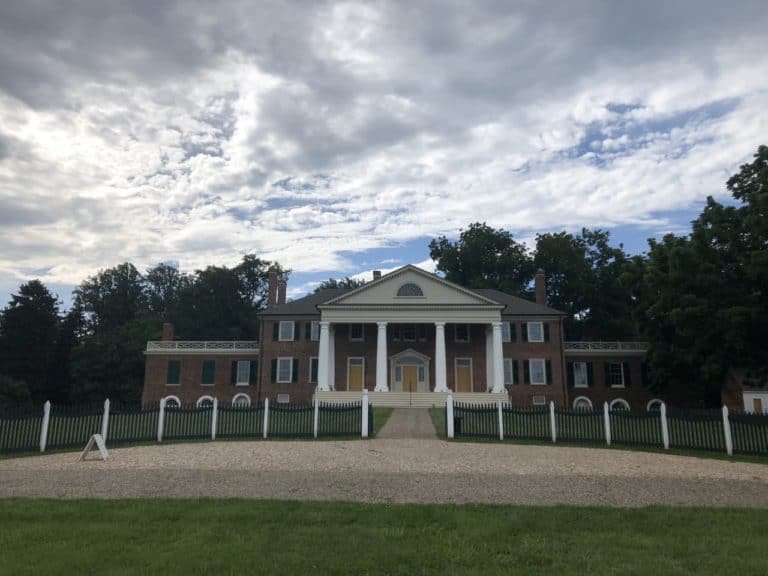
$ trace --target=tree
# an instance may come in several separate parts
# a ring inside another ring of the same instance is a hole
[[[326,289],[352,289],[360,287],[364,285],[365,281],[361,279],[358,279],[347,277],[339,279],[329,278],[329,279],[321,281],[314,291],[316,293]]]
[[[190,286],[192,280],[187,274],[183,274],[175,267],[162,263],[147,270],[145,277],[146,293],[149,310],[162,320],[170,320],[177,312],[178,305],[182,292]]]
[[[32,400],[28,385],[24,382],[13,378],[9,376],[0,374],[0,407],[27,407],[32,405]]]
[[[137,269],[130,263],[126,262],[115,267],[101,271],[96,275],[85,280],[75,291],[75,300],[85,313],[87,326],[90,332],[99,329],[110,329],[118,327],[149,310],[148,305],[145,279]]]
[[[436,262],[437,270],[443,272],[447,280],[472,288],[495,288],[515,295],[526,295],[535,271],[535,265],[525,245],[515,241],[511,233],[502,229],[496,230],[483,223],[472,223],[467,230],[461,230],[458,241],[453,242],[444,236],[432,240],[429,245],[431,258]]]
[[[32,398],[36,402],[59,399],[59,394],[50,376],[52,365],[56,355],[59,321],[57,300],[39,280],[32,280],[20,286],[18,294],[13,295],[9,304],[0,315],[0,372],[27,384]]]

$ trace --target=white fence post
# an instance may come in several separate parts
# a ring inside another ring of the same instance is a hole
[[[104,409],[102,421],[101,432],[102,440],[106,445],[107,439],[108,426],[110,411],[110,400],[106,399],[104,403]]]
[[[504,424],[503,419],[502,404],[501,400],[497,400],[498,417],[499,439],[504,441]]]
[[[213,402],[211,422],[211,436],[212,440],[216,439],[217,428],[218,412],[218,402],[217,398],[214,398]]]
[[[550,403],[550,420],[552,440],[553,443],[556,443],[557,435],[556,427],[555,406],[553,400]]]
[[[316,439],[318,437],[319,415],[319,404],[317,396],[315,396],[314,401],[314,413],[313,430],[313,434]]]
[[[609,447],[611,444],[611,436],[610,419],[610,415],[608,403],[604,401],[604,425],[606,442]]]
[[[369,405],[368,390],[364,388],[362,399],[362,437],[368,437],[368,407]]]
[[[158,419],[157,439],[158,443],[162,442],[164,428],[165,408],[166,402],[164,398],[160,402],[160,407]]]
[[[723,405],[722,410],[723,425],[725,441],[726,451],[729,456],[733,454],[733,449],[731,428],[729,418],[729,414],[727,406]]]
[[[446,401],[446,416],[447,438],[454,438],[454,426],[453,405],[453,401],[452,394],[448,394]]]
[[[263,427],[263,437],[265,440],[268,436],[268,429],[269,407],[269,402],[268,398],[265,398],[264,404]]]
[[[661,404],[660,413],[662,436],[663,445],[664,449],[669,449],[669,437],[668,424],[666,412],[666,405],[663,401]]]
[[[50,417],[50,412],[51,406],[50,401],[45,401],[43,408],[43,416],[40,435],[40,451],[44,452],[46,448],[47,442],[49,425]]]

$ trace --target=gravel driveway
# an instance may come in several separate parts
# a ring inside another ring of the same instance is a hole
[[[107,463],[96,459],[96,453],[83,463],[76,452],[0,460],[0,497],[93,497],[100,498],[141,497],[229,497],[380,502],[555,504],[628,506],[662,505],[768,507],[768,465],[626,451],[571,447],[444,442],[437,439],[376,439],[367,441],[265,441],[192,443],[112,449]]]

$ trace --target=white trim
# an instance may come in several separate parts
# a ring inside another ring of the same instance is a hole
[[[238,399],[243,398],[247,400],[247,404],[243,407],[250,407],[251,403],[251,399],[250,398],[247,394],[243,393],[237,393],[232,399],[231,405],[234,407],[237,403]]]
[[[527,322],[526,327],[527,337],[527,341],[533,343],[541,343],[545,342],[544,327],[544,321],[534,321],[532,322]],[[540,331],[541,339],[533,340],[531,337],[531,333],[530,329],[531,325],[539,325]]]
[[[350,389],[350,369],[352,360],[361,360],[362,371],[361,378],[361,389],[365,391],[365,357],[361,356],[347,356],[347,369],[346,388],[348,392]]]
[[[579,361],[571,363],[572,365],[574,388],[584,389],[589,387],[589,376],[588,363],[584,361]],[[583,365],[584,370],[585,384],[579,384],[577,378],[577,374],[576,369],[577,365]]]
[[[283,342],[295,341],[296,332],[295,334],[296,329],[296,325],[295,321],[279,320],[278,337],[278,341]],[[289,323],[291,326],[291,338],[283,338],[283,325],[288,325]]]
[[[655,398],[651,400],[646,404],[646,410],[647,412],[651,412],[651,408],[653,404],[658,404],[658,410],[660,411],[663,402],[661,399]]]
[[[454,323],[454,343],[462,343],[462,344],[471,342],[471,329],[469,323]],[[467,336],[466,340],[460,339],[458,337],[458,326],[466,326]]]
[[[624,371],[624,362],[606,362],[605,365],[614,365],[618,364],[620,366],[621,384],[605,383],[611,388],[618,389],[622,389],[626,387],[626,381]],[[609,381],[612,376],[612,373],[609,373]]]
[[[236,365],[235,386],[249,386],[250,384],[251,376],[250,372],[251,368],[251,360],[236,360]],[[240,372],[240,366],[243,362],[248,365],[248,376],[247,380],[243,381],[239,380]]]
[[[529,385],[533,385],[538,386],[547,385],[547,372],[546,359],[542,358],[528,358],[529,367]],[[533,361],[541,362],[542,366],[543,382],[533,382],[533,370],[532,363]]]
[[[166,407],[168,407],[168,401],[171,400],[175,401],[177,404],[176,408],[181,408],[182,404],[180,400],[177,396],[173,395],[168,395],[162,399],[165,403]]]
[[[515,385],[516,376],[514,368],[514,359],[506,356],[503,360],[503,364],[505,369],[504,374],[506,377],[506,367],[509,363],[509,371],[511,378],[509,382],[507,382],[505,377],[504,385]]]
[[[309,359],[308,370],[308,383],[312,384],[317,383],[317,380],[313,381],[312,378],[312,364],[313,360],[316,361],[318,366],[317,371],[318,379],[319,377],[319,357],[310,357]]]
[[[364,323],[357,322],[355,323],[350,323],[349,325],[348,338],[349,342],[365,342],[365,332]],[[360,326],[360,330],[361,334],[360,338],[353,338],[352,333],[352,326]]]
[[[320,341],[320,321],[310,321],[310,341]],[[314,336],[317,335],[317,338]]]
[[[281,384],[287,383],[289,384],[293,382],[293,357],[278,357],[276,367],[275,382]],[[290,369],[288,380],[280,380],[280,364],[281,360],[288,360]]]
[[[580,401],[586,401],[589,405],[589,409],[591,410],[593,409],[593,405],[592,400],[585,396],[579,396],[575,398],[574,399],[572,405],[573,410],[577,410],[577,403]]]
[[[420,392],[428,392],[430,388],[430,383],[429,379],[431,358],[411,348],[409,348],[389,357],[390,369],[390,386],[393,391],[402,391],[402,366],[413,366],[417,367],[417,383]],[[424,380],[418,380],[418,368],[424,368]],[[403,363],[399,360],[403,358],[415,358],[419,362],[409,362]],[[397,379],[397,375],[398,367],[401,371],[400,380]]]
[[[630,412],[630,407],[629,403],[625,400],[620,398],[616,398],[610,402],[610,410],[614,410],[614,405],[618,404],[622,404],[628,412],[629,410]]]
[[[210,401],[211,402],[211,406],[213,405],[214,399],[212,396],[208,395],[204,395],[199,398],[196,402],[196,407],[201,407],[201,403],[206,400]]]
[[[470,379],[470,388],[469,392],[474,392],[474,377],[473,362],[471,357],[455,357],[454,362],[454,392],[458,393],[458,364],[460,360],[465,360],[469,361]]]
[[[511,338],[511,322],[507,321],[503,321],[501,322],[502,326],[502,342],[504,343],[508,343],[512,341]],[[506,328],[506,338],[503,336],[505,335],[504,330],[505,326]]]

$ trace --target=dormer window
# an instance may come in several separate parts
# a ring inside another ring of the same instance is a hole
[[[406,283],[401,286],[398,290],[397,295],[399,297],[423,297],[424,295],[422,289],[417,284],[413,283]]]

